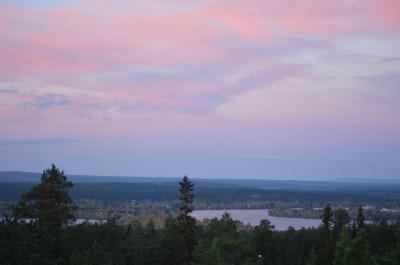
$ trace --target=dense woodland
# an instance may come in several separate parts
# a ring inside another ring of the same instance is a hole
[[[321,214],[322,225],[316,229],[289,230],[282,232],[276,232],[268,220],[262,220],[258,226],[245,228],[227,214],[220,219],[213,219],[206,223],[198,223],[189,215],[193,210],[196,197],[193,182],[185,176],[176,188],[179,205],[178,214],[167,219],[163,227],[157,229],[151,220],[145,225],[136,221],[124,226],[111,219],[103,225],[69,225],[69,221],[74,218],[73,214],[76,210],[76,205],[69,195],[73,185],[60,170],[54,166],[44,171],[40,183],[21,195],[18,203],[14,204],[10,216],[4,217],[0,223],[0,264],[39,265],[55,264],[88,265],[130,264],[135,265],[178,265],[201,264],[205,265],[234,264],[242,265],[259,264],[294,265],[298,264],[341,265],[389,265],[400,264],[400,223],[388,224],[384,219],[372,224],[366,224],[361,206],[353,220],[345,209],[338,208],[334,210],[327,204]]]
[[[203,202],[209,205],[217,205],[221,203],[227,204],[232,203],[248,201],[261,202],[277,202],[297,204],[306,207],[317,207],[321,206],[328,201],[348,207],[357,207],[361,204],[373,204],[379,207],[398,207],[400,200],[400,189],[397,185],[392,189],[372,189],[372,188],[360,190],[354,189],[349,190],[339,189],[326,190],[320,189],[307,190],[303,189],[264,189],[248,188],[241,186],[234,187],[201,185],[196,185],[196,189],[194,192],[196,199],[195,203],[201,207]],[[138,202],[145,202],[151,200],[151,202],[157,202],[176,201],[179,195],[177,188],[178,181],[176,182],[154,183],[76,183],[70,193],[71,197],[76,201],[80,200],[89,199],[107,202],[124,201],[129,201],[134,200]],[[19,199],[20,194],[31,188],[34,183],[10,183],[2,182],[0,186],[0,201],[15,201]]]
[[[323,185],[312,185],[311,190],[303,182],[299,189],[272,189],[273,186],[262,188],[253,188],[230,184],[207,182],[201,180],[196,183],[194,207],[196,210],[203,209],[269,209],[270,215],[290,217],[319,218],[322,209],[329,202],[332,208],[348,208],[350,216],[354,217],[359,206],[366,206],[364,212],[367,220],[378,220],[382,218],[389,220],[397,220],[400,216],[400,188],[394,184],[393,187],[379,186],[375,188],[365,186],[358,189],[354,185],[334,187],[328,190],[322,189]],[[75,183],[74,188],[70,190],[70,195],[79,208],[74,212],[75,218],[107,219],[114,218],[118,223],[125,224],[135,220],[139,220],[146,224],[152,217],[157,227],[163,224],[169,214],[175,215],[179,206],[179,192],[177,187],[179,180],[167,181],[157,180],[157,182],[120,183],[116,182],[104,183]],[[14,183],[8,182],[0,182],[0,214],[10,212],[12,204],[19,200],[20,194],[31,189],[34,184],[27,182]]]

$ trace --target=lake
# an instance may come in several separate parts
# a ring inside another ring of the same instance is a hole
[[[253,227],[259,224],[260,220],[264,219],[268,219],[275,228],[276,231],[282,231],[286,230],[290,225],[297,230],[301,229],[302,227],[307,228],[318,227],[321,223],[321,219],[295,218],[281,217],[269,216],[267,209],[254,209],[250,210],[246,209],[245,210],[241,209],[242,210],[197,210],[193,211],[192,216],[199,220],[217,218],[221,218],[224,213],[227,212],[231,214],[231,216],[234,220],[238,220],[245,224],[251,224]]]

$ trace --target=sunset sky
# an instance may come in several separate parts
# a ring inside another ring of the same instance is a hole
[[[58,1],[0,0],[0,170],[41,171],[53,162],[68,173],[138,176],[183,176],[210,178],[327,179],[346,178],[400,179],[400,0],[305,1],[224,0],[130,0],[112,1],[102,0]]]

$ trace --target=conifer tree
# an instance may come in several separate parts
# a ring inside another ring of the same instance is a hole
[[[334,221],[333,235],[335,239],[335,241],[339,240],[340,235],[340,231],[344,229],[349,223],[350,222],[350,218],[348,213],[345,209],[341,208],[334,210],[334,218],[333,223]]]
[[[254,232],[254,242],[255,248],[258,254],[261,258],[262,262],[261,264],[267,265],[268,264],[272,264],[273,251],[272,232],[273,234],[274,225],[271,225],[270,221],[265,219],[264,219],[262,220],[261,220],[259,225],[255,227]]]
[[[322,217],[321,215],[323,227],[325,231],[326,232],[331,230],[332,226],[332,219],[333,213],[331,208],[329,204],[328,203],[324,209]]]
[[[112,265],[112,258],[110,254],[100,245],[99,245],[97,241],[95,241],[85,254],[84,259],[85,257],[85,265]]]
[[[333,213],[331,208],[329,204],[327,204],[321,217],[322,219],[322,247],[320,251],[318,257],[317,261],[318,260],[317,264],[326,265],[328,265],[332,263],[334,256],[333,257],[335,250],[335,238],[333,235],[331,230],[333,221],[332,220]]]
[[[185,265],[189,265],[192,260],[194,250],[197,243],[196,232],[196,221],[190,214],[194,210],[193,201],[194,197],[193,190],[194,185],[187,176],[184,176],[181,182],[179,183],[180,185],[179,192],[180,190],[180,203],[181,201],[180,211],[177,220],[178,229],[180,245],[178,251],[180,252],[178,260],[179,264]]]
[[[178,218],[180,220],[187,220],[191,218],[190,214],[193,210],[193,201],[194,197],[193,190],[194,185],[189,179],[187,176],[184,176],[181,182],[179,183],[180,187],[179,189],[180,193],[180,202],[181,200],[180,212]]]
[[[365,218],[364,216],[362,207],[360,206],[358,209],[356,220],[357,229],[363,229],[365,225],[364,222],[365,222]]]
[[[357,236],[352,240],[345,229],[341,233],[341,239],[338,243],[337,249],[335,255],[335,259],[333,265],[376,265],[372,257],[370,256],[368,243],[365,231],[364,229],[357,231]]]
[[[75,205],[68,193],[69,189],[73,187],[73,183],[67,180],[67,178],[64,174],[64,172],[59,170],[53,163],[51,168],[44,170],[41,178],[41,182],[30,190],[22,195],[18,204],[13,206],[13,215],[17,218],[31,218],[37,221],[40,226],[51,228],[58,228],[67,223],[68,220],[73,219],[73,210],[75,209]]]
[[[306,262],[306,265],[316,265],[317,260],[317,256],[316,255],[313,247],[312,246],[309,257]]]

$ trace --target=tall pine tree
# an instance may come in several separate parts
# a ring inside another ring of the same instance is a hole
[[[164,264],[187,265],[192,263],[194,250],[197,244],[196,225],[196,220],[190,215],[194,208],[193,203],[194,196],[193,191],[193,184],[186,175],[179,184],[180,200],[180,205],[178,217],[175,219],[166,220],[166,237],[163,243],[165,246],[164,250],[165,254]]]
[[[332,232],[333,220],[332,221],[333,214],[332,210],[329,204],[327,204],[321,217],[322,219],[322,247],[319,253],[317,261],[318,261],[317,264],[326,265],[328,265],[332,263],[334,257],[335,247],[335,240],[334,236]]]
[[[361,206],[358,209],[357,215],[356,218],[356,225],[358,230],[361,229],[363,229],[365,225],[364,226],[365,218],[363,212],[363,210]]]
[[[59,170],[53,163],[51,168],[44,170],[41,178],[41,182],[30,190],[22,195],[18,204],[13,206],[13,215],[17,218],[31,218],[38,222],[39,225],[50,228],[58,228],[67,223],[69,219],[73,219],[73,210],[75,209],[75,205],[68,193],[69,189],[73,187],[73,183],[67,180],[67,178],[64,174],[64,172]]]

